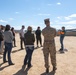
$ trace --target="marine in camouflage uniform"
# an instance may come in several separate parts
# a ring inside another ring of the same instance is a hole
[[[43,51],[45,63],[46,72],[49,72],[49,55],[50,53],[51,62],[53,67],[53,71],[57,70],[56,69],[56,50],[55,45],[54,38],[56,35],[56,30],[54,28],[50,27],[50,23],[49,19],[45,19],[44,21],[46,25],[46,26],[42,31],[43,37],[44,35],[44,40]]]

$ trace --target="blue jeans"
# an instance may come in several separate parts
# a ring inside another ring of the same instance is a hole
[[[63,42],[64,38],[65,37],[60,37],[60,38],[61,50],[65,49],[64,48]]]
[[[11,64],[12,63],[11,58],[12,45],[12,43],[6,43],[5,41],[5,48],[3,56],[3,60],[5,63],[6,59],[6,54],[8,53],[7,59],[8,57],[8,63]]]
[[[26,53],[24,61],[24,65],[28,64],[28,67],[31,66],[32,54],[34,50],[34,46],[32,47],[26,47]]]

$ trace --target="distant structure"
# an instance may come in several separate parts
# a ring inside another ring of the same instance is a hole
[[[66,36],[76,36],[76,29],[66,29]],[[16,33],[19,33],[20,30],[15,30]],[[58,31],[57,32],[57,36],[59,36]],[[5,26],[3,25],[0,25],[1,26],[3,26],[5,29]],[[35,30],[34,31],[35,33]],[[26,32],[26,31],[25,30],[25,32]]]
[[[76,36],[76,29],[67,29],[66,32],[66,36]],[[19,30],[15,30],[16,33],[19,33]],[[59,36],[58,31],[57,32],[57,36]],[[35,32],[35,31],[36,30],[32,31]],[[26,32],[26,31],[25,30],[25,32]]]
[[[76,29],[66,29],[66,36],[76,36]],[[59,36],[58,32],[57,35]]]

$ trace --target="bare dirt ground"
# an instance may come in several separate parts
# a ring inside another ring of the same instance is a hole
[[[0,75],[46,75],[45,73],[44,60],[42,49],[42,48],[35,49],[33,55],[32,59],[32,63],[33,67],[32,67],[28,70],[26,66],[25,70],[22,69],[23,61],[26,53],[24,48],[24,50],[19,50],[20,48],[20,41],[18,33],[16,36],[16,41],[17,47],[15,47],[13,48],[11,56],[12,58],[13,63],[14,63],[16,64],[12,66],[8,66],[8,63],[3,64],[2,58],[4,57],[1,55],[0,56]],[[50,73],[48,74],[47,75],[76,75],[76,43],[75,45],[76,41],[76,37],[70,36],[66,36],[64,40],[65,48],[65,49],[69,50],[66,52],[66,50],[64,54],[60,54],[58,51],[60,47],[59,37],[57,37],[55,38],[56,44],[57,56],[56,54],[57,58],[57,69],[56,73],[51,72],[52,70],[52,68],[50,60],[49,59],[50,65]],[[36,44],[35,45],[36,47]]]

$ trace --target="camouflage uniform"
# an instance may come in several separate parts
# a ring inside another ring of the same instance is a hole
[[[49,68],[49,57],[48,59],[50,53],[51,62],[53,67],[56,67],[56,50],[55,45],[54,38],[56,35],[56,30],[53,28],[49,26],[48,26],[46,27],[42,30],[43,37],[44,35],[44,40],[43,51],[45,63],[45,68]]]

